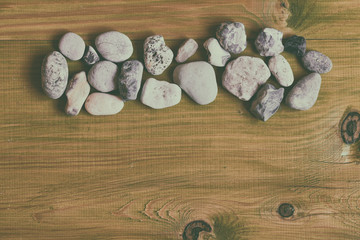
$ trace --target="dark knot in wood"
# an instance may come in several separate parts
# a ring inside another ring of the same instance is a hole
[[[293,206],[294,205],[292,205],[288,203],[284,203],[280,205],[278,209],[278,213],[281,217],[285,218],[289,218],[290,217],[294,214],[295,210]]]
[[[350,112],[345,118],[341,126],[341,136],[343,140],[346,144],[352,144],[358,141],[360,137],[360,114],[357,112]]]
[[[206,222],[201,220],[197,220],[197,221],[190,222],[185,228],[183,234],[183,239],[186,240],[197,240],[200,232],[202,231],[211,232],[212,230],[211,226],[207,223]]]

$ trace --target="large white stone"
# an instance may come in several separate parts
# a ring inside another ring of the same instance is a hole
[[[286,59],[281,55],[279,55],[271,57],[268,63],[269,68],[274,77],[276,78],[280,85],[286,87],[291,86],[294,80],[294,77],[292,69],[290,65]]]
[[[90,92],[90,86],[87,81],[86,75],[87,74],[83,71],[74,76],[69,82],[69,84],[66,91],[67,100],[67,104],[65,108],[65,112],[69,115],[74,116],[78,115],[82,107]]]
[[[89,70],[88,75],[88,80],[91,86],[95,88],[97,90],[101,92],[109,92],[117,89],[118,85],[117,84],[117,79],[118,69],[117,65],[109,61],[100,61],[93,65],[91,69]]]
[[[104,93],[96,92],[89,95],[85,103],[85,107],[88,113],[92,115],[112,115],[116,114],[120,112],[124,106],[124,103],[121,98],[118,97],[110,94]]]
[[[208,58],[209,63],[213,65],[218,67],[222,67],[226,65],[226,62],[230,59],[231,55],[230,53],[226,51],[222,48],[216,38],[210,38],[206,41],[205,41],[203,45],[206,50],[207,50]]]

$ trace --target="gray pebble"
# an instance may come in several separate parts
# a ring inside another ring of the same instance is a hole
[[[256,99],[253,102],[251,106],[251,110],[250,110],[253,115],[259,119],[266,121],[273,115],[276,113],[280,106],[280,104],[284,96],[284,88],[282,88],[276,89],[273,85],[266,83],[268,84],[263,85],[260,89],[256,95]]]
[[[220,45],[227,51],[234,54],[238,54],[245,50],[245,49],[247,45],[245,28],[243,24],[239,22],[225,22],[220,25],[216,33],[216,36],[219,41]]]
[[[92,65],[101,60],[100,59],[100,58],[98,54],[94,48],[90,46],[89,45],[86,49],[85,53],[83,57],[84,62],[88,64],[88,65]]]
[[[137,97],[141,84],[143,72],[143,65],[140,61],[136,60],[130,60],[123,63],[121,69],[120,76],[119,74],[118,84],[120,96],[124,101],[129,100],[135,100]]]
[[[47,96],[53,99],[57,99],[62,96],[66,88],[68,81],[68,67],[67,62],[64,56],[60,52],[54,51],[45,57],[42,63],[41,73],[42,83],[42,87]]]
[[[163,36],[159,35],[155,35],[147,38],[144,43],[144,61],[147,71],[153,75],[158,75],[162,74],[171,63],[173,59],[174,55],[171,49],[167,46],[166,45]]]
[[[284,49],[282,42],[283,33],[273,28],[265,28],[264,30],[259,33],[255,42],[255,45],[260,55],[268,57],[269,56],[274,56],[280,54]]]
[[[304,67],[308,70],[312,72],[320,73],[321,74],[329,72],[332,68],[332,62],[330,58],[323,54],[319,52],[315,51],[309,51],[305,53],[305,54],[302,58],[302,60]]]
[[[64,34],[60,40],[59,43],[59,49],[62,54],[71,60],[75,61],[79,60],[83,57],[85,49],[85,43],[83,39],[78,35],[74,33],[70,32]]]
[[[131,41],[128,36],[122,33],[115,31],[110,31],[101,34],[95,38],[95,45],[97,50],[105,59],[116,63],[125,61],[132,55],[133,51],[133,47]]]
[[[290,107],[294,109],[301,110],[307,110],[311,108],[315,103],[318,97],[319,92],[320,90],[321,82],[321,78],[320,74],[316,73],[312,73],[299,80],[297,83],[291,90],[288,94],[286,98],[286,104]]]
[[[101,92],[109,92],[117,89],[117,77],[118,69],[117,65],[109,61],[100,61],[92,66],[88,73],[88,80],[91,86],[95,88],[97,90]]]
[[[306,39],[303,37],[294,35],[284,40],[284,50],[288,52],[293,53],[298,56],[301,57],[305,54],[306,48]]]

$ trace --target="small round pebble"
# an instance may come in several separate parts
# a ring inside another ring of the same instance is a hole
[[[96,92],[89,95],[85,103],[85,110],[92,115],[113,115],[119,113],[123,108],[124,107],[124,103],[121,98],[118,97],[110,94],[104,93]]]
[[[120,96],[124,101],[130,100],[134,100],[136,99],[141,86],[142,77],[143,73],[143,65],[140,61],[136,60],[128,60],[122,64],[121,69],[120,76],[119,74],[118,84]]]
[[[247,45],[245,28],[243,24],[239,22],[226,22],[221,24],[217,30],[216,35],[217,39],[219,40],[220,44],[226,51],[234,54],[238,54],[245,50],[245,49]]]
[[[294,81],[294,77],[293,72],[290,65],[286,59],[282,55],[278,55],[270,58],[268,65],[271,72],[277,80],[281,86],[282,86],[286,87],[291,86]]]
[[[85,43],[84,41],[79,35],[72,32],[67,32],[69,33],[64,34],[60,40],[59,43],[59,49],[62,54],[71,60],[75,61],[79,60],[83,57],[85,49]]]
[[[178,50],[178,51],[177,55],[175,59],[178,63],[182,63],[186,61],[189,58],[194,55],[198,48],[198,46],[197,42],[193,39],[190,38],[182,44]]]
[[[260,55],[268,57],[269,56],[274,56],[280,54],[284,49],[282,42],[283,33],[273,28],[265,28],[264,30],[260,32],[256,39],[255,44],[256,47]]]
[[[83,57],[84,62],[89,65],[92,65],[98,62],[99,60],[100,62],[100,58],[98,54],[95,49],[91,46],[87,46],[86,51],[85,49],[85,53]]]
[[[101,34],[95,38],[95,45],[97,50],[101,55],[104,59],[117,63],[122,62],[128,59],[132,55],[133,51],[133,46],[129,37],[122,33],[115,31],[110,31]]]
[[[146,105],[154,109],[161,109],[173,106],[179,103],[181,99],[181,89],[178,85],[164,81],[160,81],[153,78],[148,78],[143,87],[141,97],[141,102]]]
[[[312,72],[320,73],[321,74],[329,72],[332,68],[332,62],[330,58],[323,54],[317,51],[309,51],[305,53],[305,54],[302,58],[302,60],[304,67],[308,70]]]
[[[288,52],[292,53],[298,56],[298,57],[302,57],[305,53],[306,49],[306,40],[305,38],[301,36],[294,35],[286,39],[284,39],[284,50]]]
[[[91,86],[95,88],[97,90],[101,92],[109,92],[117,89],[117,77],[118,69],[117,65],[109,61],[100,61],[92,66],[88,73],[88,80]]]
[[[74,76],[69,82],[69,84],[66,91],[67,101],[66,108],[65,106],[65,111],[67,115],[74,116],[78,115],[82,107],[90,92],[90,86],[87,81],[86,75],[87,74],[83,71]]]
[[[222,48],[216,38],[210,38],[206,41],[205,41],[203,45],[206,50],[207,50],[208,60],[210,64],[218,67],[222,67],[226,65],[226,62],[230,59],[231,55],[230,53],[226,51]]]
[[[47,96],[53,99],[57,99],[62,96],[66,88],[68,81],[68,65],[66,59],[60,52],[54,51],[45,57],[42,63],[41,71],[42,87]]]

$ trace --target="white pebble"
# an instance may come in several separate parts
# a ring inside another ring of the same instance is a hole
[[[178,51],[177,55],[175,59],[178,63],[182,63],[186,61],[189,58],[194,55],[198,48],[198,46],[197,42],[193,39],[189,39],[183,43],[178,50]]]
[[[117,77],[118,69],[117,65],[109,61],[100,61],[93,65],[91,69],[89,70],[88,75],[88,80],[91,86],[95,88],[97,90],[101,92],[109,92],[117,89]]]
[[[86,73],[83,71],[74,76],[69,82],[69,84],[66,91],[67,100],[67,104],[65,108],[65,112],[69,115],[74,116],[78,115],[82,107],[90,92],[90,86],[87,81],[86,77]]]
[[[206,50],[207,50],[208,58],[209,63],[213,65],[218,67],[222,67],[226,65],[226,62],[230,59],[231,55],[230,53],[226,51],[222,48],[216,38],[210,38],[206,41],[205,41],[203,45]]]
[[[278,56],[274,56],[269,60],[268,65],[271,72],[277,80],[281,86],[287,87],[292,85],[294,78],[293,72],[290,65],[286,59],[281,55],[276,55]]]
[[[102,93],[96,92],[89,95],[85,103],[85,107],[88,113],[92,115],[112,115],[116,114],[120,112],[124,106],[124,103],[121,98],[120,98],[116,96],[105,93]]]
[[[70,32],[64,34],[60,40],[59,43],[59,49],[62,54],[71,60],[75,61],[79,60],[83,57],[85,50],[85,43],[83,39],[78,35],[74,33]]]

